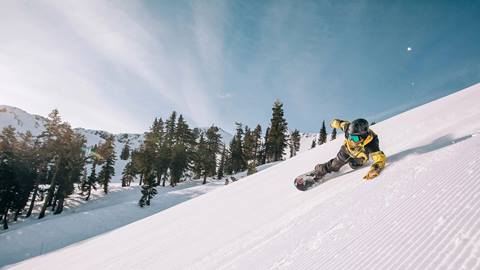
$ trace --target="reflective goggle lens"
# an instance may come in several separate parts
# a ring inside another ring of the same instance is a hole
[[[359,142],[360,140],[360,136],[356,135],[350,135],[350,140],[354,142]]]

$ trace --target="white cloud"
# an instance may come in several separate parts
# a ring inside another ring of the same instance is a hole
[[[2,20],[0,27],[0,104],[17,106],[34,113],[45,115],[53,108],[58,108],[65,119],[75,126],[104,129],[116,132],[142,132],[155,116],[162,116],[174,109],[182,113],[196,125],[203,125],[222,121],[209,97],[215,97],[215,90],[222,85],[222,31],[215,26],[223,20],[221,16],[203,19],[208,11],[221,15],[223,9],[212,9],[199,4],[193,8],[194,23],[191,32],[176,33],[170,29],[167,21],[149,16],[144,7],[136,2],[82,1],[61,1],[29,2],[14,1],[0,3],[0,16]],[[185,42],[191,35],[195,38],[194,44]]]

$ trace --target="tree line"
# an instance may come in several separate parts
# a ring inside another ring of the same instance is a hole
[[[4,229],[8,228],[9,219],[16,221],[19,215],[26,210],[26,217],[30,216],[37,202],[42,202],[38,218],[43,218],[48,208],[55,214],[59,214],[63,211],[65,199],[75,191],[74,183],[81,183],[82,192],[94,188],[97,181],[104,187],[104,191],[107,192],[109,183],[113,174],[112,170],[115,156],[113,149],[113,138],[107,138],[106,142],[97,147],[97,152],[87,156],[85,150],[86,140],[84,136],[75,132],[68,123],[61,120],[58,110],[53,110],[46,121],[45,130],[38,136],[34,136],[28,131],[24,134],[16,132],[14,128],[10,126],[3,129],[0,135],[0,219]],[[94,182],[90,182],[85,176],[85,166],[89,161],[101,167],[98,179]]]
[[[198,128],[191,129],[181,114],[177,119],[177,113],[173,111],[167,120],[155,119],[149,131],[145,135],[145,139],[140,148],[131,152],[130,159],[125,168],[122,175],[122,186],[127,186],[139,176],[139,183],[142,187],[142,195],[139,201],[140,206],[150,205],[150,201],[157,193],[156,186],[165,186],[167,179],[172,187],[187,177],[195,179],[203,178],[203,184],[206,184],[208,177],[215,177],[220,180],[226,175],[230,175],[247,170],[249,174],[256,173],[256,166],[271,162],[282,160],[288,142],[287,123],[283,114],[283,105],[280,101],[276,101],[272,109],[272,118],[263,138],[262,128],[259,124],[253,129],[240,123],[236,123],[236,132],[229,144],[224,146],[219,128],[213,125],[204,131]],[[122,152],[128,153],[128,142]]]
[[[229,144],[224,146],[218,127],[213,125],[206,129],[190,128],[183,116],[174,112],[165,120],[158,118],[154,120],[139,149],[131,149],[128,140],[121,152],[120,158],[128,161],[121,175],[122,186],[128,186],[138,177],[141,188],[140,206],[149,205],[151,200],[157,193],[157,186],[166,186],[166,182],[173,187],[181,181],[191,178],[197,179],[202,178],[205,185],[208,177],[215,177],[220,179],[226,175],[230,175],[247,170],[249,174],[255,173],[257,166],[283,159],[287,145],[290,145],[290,156],[294,156],[299,148],[299,133],[296,129],[292,134],[287,134],[288,129],[283,110],[283,105],[279,100],[273,104],[271,121],[264,134],[259,124],[253,129],[236,122],[236,132]],[[20,215],[31,216],[34,209],[39,208],[38,218],[42,218],[48,213],[59,214],[63,211],[65,200],[77,190],[84,200],[89,200],[92,190],[102,187],[104,193],[108,193],[110,182],[115,173],[114,167],[116,162],[115,139],[113,135],[104,135],[102,142],[90,148],[86,147],[86,138],[73,130],[67,122],[63,122],[57,110],[53,110],[47,118],[44,131],[39,136],[34,136],[29,132],[19,133],[12,127],[5,127],[0,134],[0,221],[7,230],[9,221],[16,221]]]

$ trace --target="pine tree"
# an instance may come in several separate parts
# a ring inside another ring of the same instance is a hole
[[[233,174],[233,170],[232,155],[231,148],[232,150],[232,145],[236,144],[235,143],[235,138],[232,138],[231,143],[230,141],[229,148],[227,149],[225,149],[225,156],[224,173],[225,175],[229,175]]]
[[[316,146],[316,142],[315,138],[312,142],[311,149],[315,148]]]
[[[270,156],[271,154],[271,148],[270,143],[268,139],[270,131],[270,127],[267,127],[264,139],[264,143],[263,143],[260,157],[259,157],[261,161],[258,163],[262,165],[267,163],[267,156]]]
[[[146,205],[150,205],[150,201],[157,193],[156,188],[157,184],[155,180],[156,176],[155,167],[157,140],[156,135],[154,131],[156,126],[159,124],[156,118],[149,132],[145,133],[145,139],[143,143],[138,150],[133,153],[132,158],[132,164],[134,164],[135,170],[140,173],[140,179],[141,191],[142,195],[139,201],[140,208]]]
[[[18,162],[16,167],[17,182],[16,180],[18,193],[16,197],[16,202],[14,208],[14,221],[16,221],[19,216],[27,205],[29,198],[31,197],[30,205],[26,217],[30,216],[33,209],[34,200],[36,199],[43,171],[42,168],[44,160],[41,156],[39,140],[32,135],[30,131],[28,131],[24,134],[18,134],[19,140],[15,156]],[[31,206],[32,210],[29,210]]]
[[[15,129],[10,126],[3,129],[0,138],[0,218],[3,222],[3,229],[8,229],[9,212],[15,207],[16,201],[15,197],[18,192],[18,185],[16,172],[17,166],[16,148],[18,143],[15,133]]]
[[[267,138],[269,149],[266,154],[267,154],[267,161],[278,161],[283,159],[284,151],[287,145],[287,138],[286,133],[288,128],[287,123],[284,117],[283,107],[283,103],[278,100],[276,100],[272,109],[272,119],[271,119],[269,135]]]
[[[44,218],[47,207],[51,206],[54,214],[58,214],[62,212],[65,198],[73,192],[74,188],[74,183],[79,181],[85,160],[84,151],[86,139],[83,136],[74,132],[68,123],[62,122],[57,109],[50,113],[45,126],[45,130],[40,136],[44,143],[46,152],[50,153],[48,157],[51,165],[50,170],[51,170],[50,183],[45,201],[39,214],[39,218]]]
[[[159,165],[156,162],[159,145],[159,135],[157,131],[159,126],[159,121],[155,119],[150,129],[150,131],[145,133],[144,140],[142,144],[136,152],[132,153],[132,163],[135,169],[134,170],[140,174],[140,181],[139,185],[153,185],[153,183],[148,183],[148,178],[153,176],[154,180],[156,175],[156,167]],[[172,141],[174,138],[174,134],[171,134]]]
[[[195,154],[193,158],[193,165],[192,170],[194,174],[194,179],[199,179],[203,174],[204,169],[205,171],[205,162],[207,154],[207,144],[205,138],[204,133],[200,133],[199,141],[196,145]]]
[[[296,155],[296,154],[300,149],[300,139],[301,139],[299,131],[296,129],[291,133],[290,138],[290,157],[292,157]]]
[[[176,129],[176,115],[177,115],[175,111],[173,111],[170,116],[165,122],[165,146],[171,149],[173,149],[173,146],[175,142],[176,133],[175,135]]]
[[[259,160],[259,154],[261,151],[261,126],[258,124],[254,131],[251,131],[247,126],[245,127],[244,144],[244,158],[247,164],[247,175],[255,173],[258,162],[259,164],[258,158]]]
[[[211,126],[206,132],[206,150],[204,170],[204,177],[203,184],[206,184],[206,180],[207,176],[211,177],[215,175],[216,171],[217,163],[217,154],[219,153],[221,142],[221,136],[219,133],[219,128],[215,126]]]
[[[128,139],[124,146],[121,153],[120,158],[122,160],[128,160],[130,156],[130,147],[129,143],[130,143]]]
[[[243,151],[243,136],[244,132],[243,131],[242,124],[240,123],[236,123],[237,127],[236,130],[236,134],[232,140],[231,146],[230,147],[231,155],[232,169],[234,173],[237,173],[246,169],[246,164],[245,157]]]
[[[116,158],[114,136],[110,134],[107,138],[105,142],[99,146],[99,153],[102,157],[103,165],[98,177],[100,184],[102,184],[104,189],[104,194],[108,193],[108,186],[112,178],[115,174],[115,170],[114,166]]]
[[[39,214],[39,219],[44,218],[47,207],[51,205],[53,198],[54,193],[57,185],[58,172],[60,168],[60,163],[62,162],[61,147],[60,139],[63,135],[62,132],[63,128],[61,119],[58,110],[54,109],[50,114],[45,125],[45,130],[40,136],[44,141],[44,146],[47,152],[51,153],[49,156],[50,169],[50,173],[51,173],[49,186],[46,197]]]
[[[331,138],[331,140],[335,140],[336,139],[337,131],[335,127],[332,131]]]
[[[57,190],[56,190],[52,207],[53,214],[58,214],[62,213],[64,204],[66,198],[73,193],[75,185],[80,180],[85,163],[85,155],[84,148],[86,140],[83,136],[74,132],[67,123],[64,135],[65,147],[62,151],[64,151],[61,168],[59,170],[61,178],[59,178]]]
[[[155,167],[157,182],[158,186],[161,182],[163,187],[165,187],[165,183],[168,176],[168,170],[170,165],[172,152],[173,143],[175,131],[175,123],[176,119],[173,116],[177,113],[173,112],[172,115],[168,121],[164,123],[161,117],[152,127],[151,131],[153,134],[153,138],[155,151]]]
[[[217,177],[218,179],[222,179],[224,175],[225,166],[227,151],[226,153],[226,149],[224,145],[223,148],[219,165],[217,172]]]
[[[33,147],[31,150],[32,156],[32,168],[35,173],[35,179],[33,187],[33,192],[30,201],[30,205],[27,212],[26,217],[30,217],[33,211],[37,197],[40,192],[40,185],[46,182],[46,180],[48,173],[48,168],[49,154],[45,150],[44,144],[39,136],[34,140]]]
[[[245,126],[244,134],[243,139],[243,150],[244,160],[248,163],[252,160],[256,159],[255,158],[255,145],[256,143],[255,138],[253,133],[248,126]]]
[[[81,190],[83,196],[86,191],[87,194],[85,198],[86,201],[88,201],[90,197],[92,188],[96,190],[97,175],[96,174],[96,167],[99,162],[100,157],[97,153],[98,146],[96,145],[95,145],[90,149],[88,157],[85,158],[86,164],[91,164],[91,170],[89,176],[88,173],[86,165],[84,168],[84,176],[82,176],[86,179],[82,180]]]
[[[180,180],[188,165],[188,158],[186,149],[185,145],[181,144],[176,144],[173,148],[172,156],[172,160],[170,166],[171,178],[170,182],[171,181],[170,185],[173,187],[177,185],[177,184]]]
[[[253,132],[253,138],[255,142],[254,147],[254,158],[256,162],[257,166],[259,164],[262,164],[262,151],[263,147],[262,138],[262,129],[260,125],[257,125]]]
[[[157,193],[155,180],[155,176],[152,170],[151,172],[147,174],[144,179],[144,185],[142,185],[141,192],[142,195],[139,201],[139,205],[140,207],[144,207],[145,205],[149,206],[151,200]]]
[[[139,184],[141,187],[144,183],[144,179],[148,174],[152,174],[153,168],[153,153],[149,147],[144,144],[148,141],[146,139],[144,142],[136,151],[132,152],[132,164],[134,164],[134,169],[136,173],[140,176]]]
[[[122,187],[126,187],[131,185],[131,182],[133,182],[135,177],[135,171],[133,166],[132,161],[129,161],[124,168],[122,175],[121,181],[122,183]]]
[[[199,128],[193,128],[192,131],[192,135],[196,142],[200,137],[201,133],[203,133],[201,129]]]
[[[84,196],[84,191],[88,181],[88,170],[86,165],[87,163],[87,161],[86,160],[82,175],[80,185],[80,195]]]
[[[166,144],[166,136],[165,125],[162,119],[163,118],[155,119],[150,129],[150,130],[145,136],[145,146],[149,148],[146,150],[149,157],[147,162],[151,162],[153,165],[154,174],[156,179],[156,185],[160,185],[162,179],[163,177],[164,181],[167,175],[168,167],[168,163],[170,159],[170,151],[165,152],[165,148],[171,146]],[[171,138],[175,137],[175,133],[170,135]],[[131,171],[134,172],[134,170]]]
[[[96,186],[97,178],[96,171],[97,161],[94,161],[93,160],[90,174],[87,179],[87,183],[84,190],[85,191],[87,192],[87,196],[85,198],[86,201],[88,201],[91,195],[91,193],[92,189],[96,190]]]
[[[187,146],[192,143],[192,136],[193,138],[192,132],[189,128],[188,124],[187,124],[182,115],[180,115],[177,122],[175,135],[175,139],[177,144],[182,144],[186,146]]]
[[[188,168],[189,163],[192,159],[191,153],[195,143],[195,137],[181,114],[177,120],[177,114],[174,110],[168,119],[164,123],[162,119],[155,119],[149,132],[145,133],[145,139],[139,150],[132,153],[132,170],[129,165],[124,171],[124,178],[127,183],[131,177],[135,172],[140,172],[140,183],[142,186],[142,196],[138,204],[142,207],[150,204],[150,200],[157,194],[156,186],[160,185],[161,182],[164,187],[170,169],[170,185],[175,186]]]
[[[175,187],[188,168],[189,164],[192,160],[195,146],[195,142],[193,134],[188,125],[184,120],[182,115],[180,115],[177,122],[175,131],[174,135],[174,144],[172,150],[170,166],[171,177],[170,186]],[[167,126],[167,132],[168,130],[168,124]]]
[[[13,220],[16,221],[26,205],[28,201],[30,193],[33,188],[36,176],[35,165],[35,156],[33,152],[34,144],[33,135],[28,131],[24,134],[18,134],[18,143],[15,145],[14,152],[16,163],[15,161],[16,187],[16,193],[14,206],[12,210],[14,214]]]
[[[319,145],[323,144],[327,142],[327,136],[325,124],[325,121],[322,122],[322,127],[321,127],[318,141],[318,145]]]

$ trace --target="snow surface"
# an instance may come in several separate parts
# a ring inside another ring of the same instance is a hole
[[[353,171],[346,169],[337,177],[310,191],[301,192],[292,187],[294,177],[335,156],[342,142],[339,138],[237,182],[128,225],[48,254],[27,260],[6,269],[269,269],[480,269],[480,263],[480,106],[480,83],[464,90],[396,116],[377,124],[372,128],[380,137],[381,148],[389,158],[387,169],[377,178],[368,182],[361,180],[368,167]]]
[[[207,184],[202,185],[203,179],[181,182],[174,188],[169,187],[167,182],[167,187],[157,187],[158,194],[153,198],[149,207],[141,208],[137,205],[141,195],[140,188],[135,182],[131,187],[123,187],[118,183],[109,185],[109,195],[105,195],[102,188],[93,191],[89,201],[84,200],[85,195],[80,195],[77,189],[65,202],[64,210],[61,215],[48,214],[42,219],[38,220],[38,213],[43,203],[37,203],[32,217],[24,219],[21,215],[17,222],[10,222],[8,230],[0,230],[0,267],[17,262],[52,251],[123,226],[169,208],[177,204],[204,194],[221,187],[225,187],[225,179],[219,180],[208,178]],[[229,181],[232,177],[238,180],[247,176],[247,171],[228,176]],[[261,171],[278,164],[278,162],[258,166],[256,170]]]
[[[203,194],[213,189],[224,186],[224,182],[213,182],[202,186],[200,181],[183,183],[174,188],[168,187],[159,187],[157,196],[152,201],[150,207],[142,208],[138,207],[138,201],[141,195],[139,186],[123,187],[118,183],[111,186],[109,194],[104,196],[101,188],[97,189],[91,200],[86,202],[78,196],[69,199],[62,215],[47,215],[43,220],[38,220],[36,216],[19,222],[10,224],[10,229],[0,232],[0,266],[17,262],[58,249],[85,239],[104,233],[159,212],[182,202]]]

